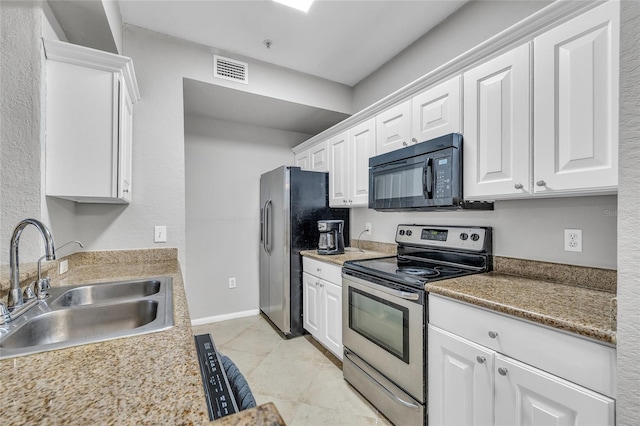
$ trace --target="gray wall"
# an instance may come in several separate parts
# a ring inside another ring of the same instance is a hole
[[[621,6],[620,122],[619,195],[618,272],[618,325],[617,336],[618,362],[617,425],[628,426],[640,424],[640,308],[640,243],[638,239],[638,231],[640,227],[640,157],[640,3],[635,1],[622,1]]]
[[[469,2],[444,21],[354,87],[353,101],[354,111],[358,111],[370,105],[463,53],[487,39],[539,10],[552,2],[543,0],[512,1],[476,0]]]
[[[259,182],[261,174],[285,164],[293,164],[292,147],[307,139],[309,135],[221,121],[203,117],[185,116],[186,250],[189,266],[186,276],[189,290],[188,297],[191,319],[197,323],[240,315],[247,312],[258,313],[259,234],[260,188]],[[228,277],[236,277],[238,286],[234,289],[228,289]]]
[[[36,2],[2,1],[0,5],[0,24],[2,31],[0,50],[0,204],[0,263],[4,268],[9,262],[9,243],[13,229],[18,222],[27,217],[42,219],[42,178],[43,174],[42,153],[43,122],[41,100],[43,93],[43,77],[41,43],[43,20],[42,10]],[[26,228],[20,241],[20,258],[25,261],[35,261],[41,254],[42,238],[33,227]]]
[[[368,239],[377,241],[394,242],[396,227],[402,223],[412,223],[432,225],[469,225],[492,226],[494,230],[494,255],[595,267],[616,269],[616,226],[617,196],[597,196],[531,200],[520,200],[496,202],[494,211],[475,212],[471,211],[406,213],[378,212],[363,208],[353,209],[351,216],[351,235],[356,238],[368,222],[372,224],[372,236],[363,235],[362,240]],[[583,253],[564,251],[564,228],[577,228],[583,230]]]

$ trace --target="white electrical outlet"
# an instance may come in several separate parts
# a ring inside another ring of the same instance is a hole
[[[582,229],[564,229],[564,250],[567,251],[582,252]]]
[[[61,275],[67,272],[68,272],[68,260],[62,260],[59,264],[59,274]]]
[[[234,277],[230,277],[228,281],[229,283],[229,288],[231,289],[236,288],[236,278]]]
[[[372,224],[370,223],[366,223],[365,226],[366,233],[367,235],[371,235],[372,231]]]
[[[154,242],[157,243],[167,242],[167,227],[165,226],[155,226],[154,229]]]

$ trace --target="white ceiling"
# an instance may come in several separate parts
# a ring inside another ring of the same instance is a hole
[[[236,0],[232,1],[214,0],[119,0],[122,18],[124,22],[219,49],[231,54],[242,55],[352,86],[373,72],[463,5],[467,0],[348,0],[316,0],[307,14],[269,0]],[[263,43],[266,38],[273,42],[268,50]]]

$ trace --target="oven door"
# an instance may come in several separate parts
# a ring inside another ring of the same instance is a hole
[[[424,344],[425,292],[417,290],[411,292],[401,291],[355,277],[343,273],[343,345],[411,395],[421,403],[425,403],[425,390],[424,386],[425,372]]]

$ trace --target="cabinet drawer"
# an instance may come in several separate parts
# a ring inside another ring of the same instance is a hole
[[[303,271],[310,274],[340,286],[342,282],[341,273],[341,268],[340,266],[321,261],[304,256],[303,259]]]
[[[616,386],[616,349],[612,347],[530,322],[460,302],[430,294],[429,299],[429,323],[440,328],[550,373],[554,374],[608,396],[615,398]]]

